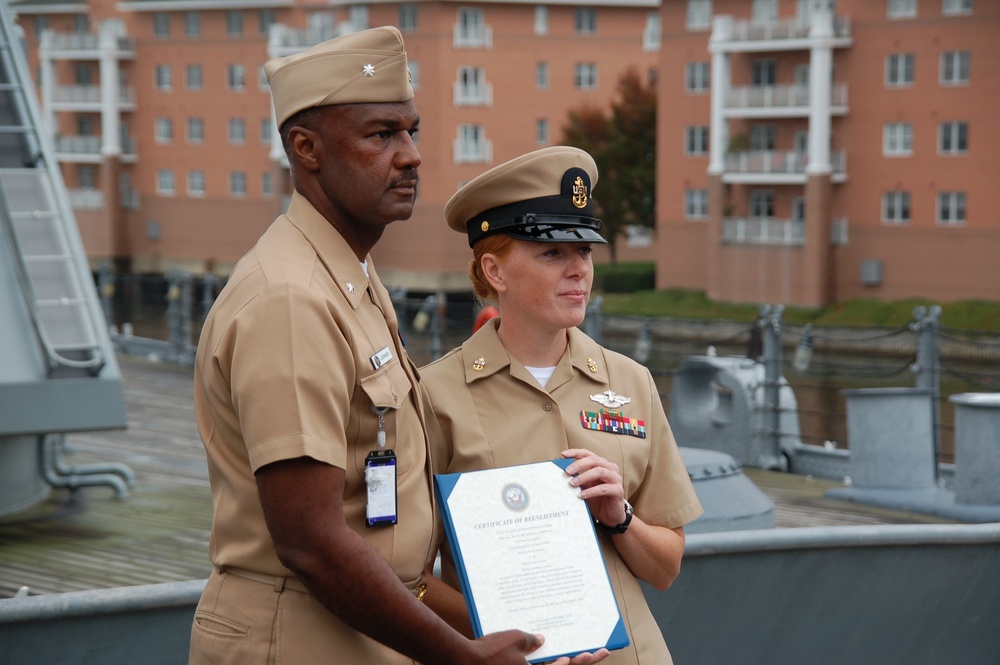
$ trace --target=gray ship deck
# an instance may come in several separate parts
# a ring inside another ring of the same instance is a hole
[[[129,465],[137,476],[129,498],[118,500],[110,488],[94,487],[74,491],[54,490],[48,499],[29,510],[0,518],[0,598],[12,596],[22,586],[28,586],[32,595],[203,578],[208,576],[207,545],[211,519],[211,502],[203,450],[194,421],[191,369],[119,356],[128,416],[128,430],[80,433],[67,437],[73,451],[65,461],[71,465],[113,460]],[[934,517],[865,506],[826,498],[824,492],[838,483],[788,474],[747,469],[745,474],[775,501],[777,527],[880,524],[937,523],[945,521]]]

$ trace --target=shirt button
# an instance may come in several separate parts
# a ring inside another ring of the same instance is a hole
[[[543,410],[547,412],[552,410],[552,404],[548,402],[547,402],[543,404]]]

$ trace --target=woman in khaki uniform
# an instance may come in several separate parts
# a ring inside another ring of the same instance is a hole
[[[475,256],[468,270],[478,297],[498,302],[501,316],[488,322],[463,345],[420,371],[444,435],[444,449],[432,455],[435,473],[451,473],[570,457],[576,460],[566,469],[598,524],[602,551],[631,644],[614,652],[603,662],[663,665],[672,662],[663,637],[646,604],[637,578],[665,590],[678,575],[684,546],[684,526],[702,512],[668,424],[649,370],[626,357],[603,348],[576,328],[583,321],[593,279],[591,244],[603,243],[590,194],[598,176],[595,163],[588,153],[567,146],[535,151],[489,170],[462,187],[445,206],[449,227],[467,234]],[[444,551],[443,578],[458,589],[453,565]],[[454,608],[453,621],[460,626],[461,607]]]

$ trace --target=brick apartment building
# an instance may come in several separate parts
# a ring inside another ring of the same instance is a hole
[[[703,289],[716,300],[816,306],[856,297],[1000,300],[1000,187],[1000,126],[990,117],[1000,102],[1000,0],[680,0],[540,2],[514,0],[309,3],[299,0],[10,0],[26,35],[30,58],[88,255],[95,264],[112,257],[122,270],[154,274],[175,267],[224,274],[285,205],[289,186],[261,67],[268,57],[291,53],[338,34],[376,25],[395,24],[404,32],[420,114],[421,188],[413,219],[393,225],[373,254],[386,283],[426,291],[466,291],[467,244],[443,225],[443,205],[459,185],[491,166],[538,147],[558,143],[568,111],[585,104],[607,106],[626,67],[656,72],[659,95],[656,230],[650,247],[620,242],[619,259],[656,259],[658,286]]]
[[[659,3],[655,0],[620,2],[417,1],[413,2],[305,2],[301,0],[12,0],[28,44],[29,58],[88,255],[94,265],[113,258],[123,272],[160,273],[172,268],[225,274],[285,206],[289,190],[287,164],[277,139],[263,67],[267,58],[297,52],[322,40],[371,26],[393,24],[403,31],[421,124],[417,142],[423,159],[417,207],[411,220],[392,225],[373,254],[384,282],[421,291],[469,291],[465,267],[471,255],[464,238],[444,225],[443,206],[460,185],[493,165],[537,148],[558,143],[569,110],[583,105],[606,106],[613,98],[619,77],[630,66],[645,74],[656,69],[659,58]]]
[[[662,34],[657,165],[657,285],[704,289],[714,300],[818,306],[859,297],[890,299],[919,296],[942,302],[973,298],[1000,301],[1000,128],[993,114],[1000,103],[1000,1],[983,0],[663,0],[661,18]]]

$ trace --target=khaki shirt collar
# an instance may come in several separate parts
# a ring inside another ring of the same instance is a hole
[[[509,367],[510,374],[537,386],[533,379],[520,362],[512,358],[498,337],[497,328],[502,318],[498,317],[486,323],[462,345],[462,353],[465,365],[465,379],[468,384],[487,377]],[[604,361],[603,348],[581,331],[573,327],[569,332],[568,346],[546,387],[547,392],[554,390],[578,374],[604,387],[608,384],[608,376]]]
[[[334,280],[353,309],[357,309],[361,300],[369,286],[369,278],[365,273],[353,251],[341,235],[313,206],[306,198],[296,191],[293,192],[286,217],[303,235],[312,246]],[[369,272],[373,270],[370,256],[366,256]]]

